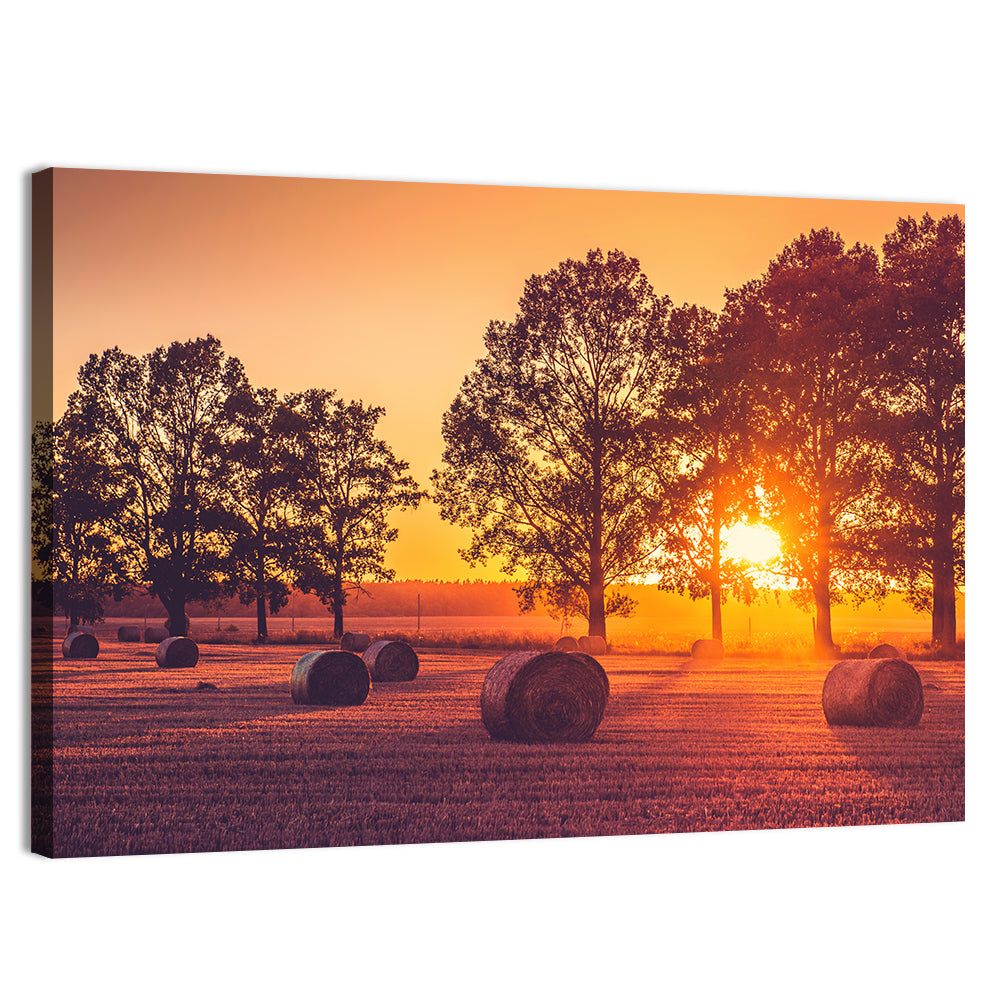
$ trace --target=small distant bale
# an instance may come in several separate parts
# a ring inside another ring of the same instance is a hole
[[[203,681],[198,681],[195,687],[195,691],[214,691],[218,690],[217,685],[211,682]]]
[[[843,661],[834,666],[827,675],[822,694],[823,711],[829,725],[905,728],[919,725],[923,710],[923,689],[918,672],[901,657]]]
[[[691,651],[692,658],[697,659],[722,659],[724,656],[724,648],[721,640],[713,639],[699,639],[693,643]]]
[[[133,642],[137,643],[141,641],[142,636],[140,627],[135,625],[124,625],[119,627],[118,632],[118,642]]]
[[[567,652],[579,650],[579,644],[573,636],[566,635],[559,638],[555,644],[554,649],[557,651],[563,651]]]
[[[199,658],[199,648],[193,640],[183,636],[167,637],[158,645],[155,656],[158,666],[162,668],[188,668],[196,665]]]
[[[868,655],[868,659],[906,659],[902,651],[893,645],[887,643],[878,645],[871,650]]]
[[[411,646],[403,641],[380,640],[373,643],[365,649],[362,655],[373,682],[410,681],[416,677],[419,667],[417,655]]]
[[[591,738],[602,720],[609,694],[608,678],[599,662],[585,653],[554,651],[519,651],[510,653],[495,663],[485,677],[481,694],[481,713],[484,724],[492,738],[527,743],[583,742]]]
[[[607,652],[607,643],[603,636],[595,635],[588,635],[580,638],[578,645],[579,650],[590,655],[602,655]]]
[[[99,651],[99,643],[95,635],[91,632],[74,631],[66,636],[62,644],[62,653],[64,658],[71,659],[84,659],[97,658]]]
[[[363,633],[359,633],[345,632],[341,639],[341,650],[358,653],[362,653],[371,643],[371,638],[369,634]]]
[[[169,632],[167,628],[159,626],[150,626],[145,629],[143,636],[144,643],[160,643],[169,637]]]
[[[290,679],[290,689],[292,700],[297,704],[347,706],[361,705],[367,699],[371,685],[369,670],[362,658],[357,653],[341,650],[321,650],[306,654],[299,659],[292,671]]]

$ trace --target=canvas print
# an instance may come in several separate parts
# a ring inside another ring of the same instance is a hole
[[[964,209],[963,205],[56,168],[34,174],[32,201],[31,681],[32,850],[52,858],[963,821],[964,817]]]

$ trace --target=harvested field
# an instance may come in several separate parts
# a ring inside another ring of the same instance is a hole
[[[35,639],[36,696],[45,692],[45,670],[52,669],[53,723],[54,854],[67,856],[508,839],[964,820],[964,663],[937,661],[918,664],[926,699],[923,717],[916,729],[871,729],[827,726],[820,698],[830,662],[727,658],[718,662],[678,657],[610,654],[599,658],[611,682],[607,709],[595,736],[587,743],[526,745],[492,741],[479,715],[483,677],[499,656],[489,651],[419,650],[420,674],[407,684],[375,686],[362,706],[332,708],[293,704],[287,679],[303,648],[205,646],[196,668],[158,671],[151,650],[103,640],[99,660],[63,661],[57,639]],[[34,764],[44,782],[46,762],[42,753]]]

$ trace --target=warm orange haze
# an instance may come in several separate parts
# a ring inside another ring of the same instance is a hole
[[[964,206],[806,199],[119,171],[59,170],[55,175],[53,397],[57,417],[88,355],[116,345],[137,355],[172,341],[212,334],[244,364],[251,382],[287,392],[322,386],[387,410],[379,430],[424,489],[441,458],[441,418],[476,359],[482,356],[487,322],[513,316],[526,279],[597,247],[621,249],[638,260],[656,292],[673,300],[720,309],[725,291],[761,274],[776,253],[799,234],[826,226],[841,234],[847,246],[859,241],[878,248],[900,216],[964,214]],[[389,547],[389,563],[401,579],[500,578],[498,561],[472,570],[456,551],[468,545],[467,533],[443,522],[433,504],[394,515],[400,537]]]
[[[964,206],[342,180],[55,169],[33,177],[32,688],[32,848],[55,857],[964,821],[965,671],[965,233]]]

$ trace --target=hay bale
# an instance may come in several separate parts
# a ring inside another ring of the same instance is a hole
[[[691,652],[692,658],[699,659],[721,659],[724,655],[724,648],[721,640],[713,639],[699,639],[693,643]]]
[[[593,655],[602,655],[607,652],[607,645],[604,637],[597,635],[590,635],[581,637],[578,643],[579,650],[585,653]]]
[[[896,646],[885,643],[876,646],[868,654],[868,659],[900,659],[905,660],[906,658],[902,652]]]
[[[143,641],[147,643],[155,643],[159,644],[169,637],[169,632],[167,628],[156,626],[148,626],[145,630],[143,637]]]
[[[547,651],[519,651],[508,654],[494,664],[485,677],[480,699],[482,719],[492,738],[528,743],[582,742],[592,738],[604,714],[609,694],[609,683],[603,668],[592,656],[578,652]]]
[[[558,651],[562,651],[567,652],[579,650],[579,645],[576,639],[571,636],[567,635],[559,638],[555,644],[554,649]]]
[[[836,664],[827,675],[822,692],[823,711],[829,725],[842,725],[892,727],[912,727],[919,723],[923,709],[923,694],[921,680],[916,670],[904,660],[899,658],[848,660]]]
[[[291,698],[296,704],[349,706],[362,704],[367,698],[372,684],[368,668],[362,658],[354,652],[339,650],[320,651],[307,653],[299,659],[292,671],[290,681]]]
[[[119,627],[118,632],[118,642],[140,642],[142,637],[140,627],[135,625],[124,625]]]
[[[419,667],[417,655],[408,643],[401,641],[380,640],[373,643],[365,649],[362,655],[373,682],[410,681],[417,675]]]
[[[74,631],[68,634],[62,642],[62,654],[65,659],[82,659],[97,658],[99,651],[99,644],[95,635],[91,632]]]
[[[193,667],[198,663],[199,651],[197,644],[187,637],[176,636],[167,638],[158,645],[155,656],[158,666],[162,668],[182,668]]]
[[[371,638],[369,634],[363,633],[359,633],[345,632],[341,639],[341,649],[347,651],[358,653],[362,653],[371,643]]]

